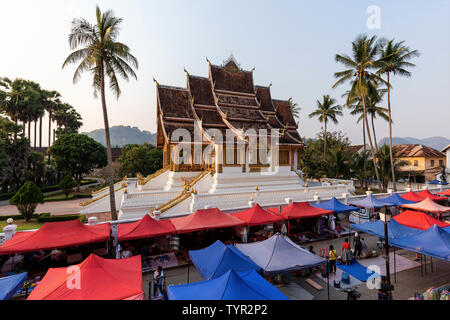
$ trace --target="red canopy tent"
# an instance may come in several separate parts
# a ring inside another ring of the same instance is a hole
[[[69,247],[88,244],[90,243],[105,242],[110,239],[111,228],[109,223],[94,225],[86,225],[77,220],[58,222],[50,222],[46,223],[39,229],[35,231],[28,231],[18,232],[9,240],[4,243],[0,248],[0,254],[8,254],[24,252],[29,252],[41,250],[49,250],[59,248]]]
[[[404,199],[416,202],[424,201],[425,197],[418,196],[417,194],[412,191],[410,191],[404,195],[400,196]]]
[[[434,201],[446,201],[447,199],[448,198],[444,197],[433,194],[426,189],[422,191],[417,193],[418,196],[425,198],[427,198],[427,197]]]
[[[311,206],[308,202],[294,202],[287,206],[283,208],[280,215],[286,219],[295,219],[306,218],[317,217],[323,215],[328,215],[333,213],[333,211],[323,209]]]
[[[408,227],[416,229],[427,230],[435,224],[442,228],[449,227],[450,225],[444,222],[438,220],[430,216],[423,212],[411,211],[412,210],[407,210],[392,218],[399,223]]]
[[[92,254],[88,258],[78,265],[67,268],[50,268],[42,280],[31,293],[27,300],[144,300],[142,274],[141,256],[136,256],[124,259],[104,259]]]
[[[245,225],[245,222],[235,217],[230,214],[226,214],[216,208],[210,209],[198,210],[194,213],[190,215],[183,217],[169,219],[175,227],[178,233],[185,233],[211,229],[224,228],[234,227],[241,226]]]
[[[283,221],[283,218],[264,209],[258,204],[256,205],[249,209],[244,211],[231,214],[235,217],[245,222],[248,226],[252,226],[270,224],[277,222]]]
[[[441,213],[448,212],[450,211],[450,207],[443,206],[438,204],[429,198],[426,198],[426,199],[418,203],[410,204],[406,204],[402,205],[402,208],[412,209],[415,210],[434,213],[438,214],[438,218],[439,218]]]
[[[449,189],[447,190],[446,190],[442,192],[437,192],[437,194],[443,195],[449,197],[450,197],[450,189]]]
[[[145,215],[142,219],[134,223],[124,224],[119,224],[118,229],[118,240],[121,241],[150,238],[162,236],[166,235],[175,234],[176,230],[173,224],[168,220],[164,220],[158,221],[152,218],[148,215]]]

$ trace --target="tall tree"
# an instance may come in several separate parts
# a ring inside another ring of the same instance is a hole
[[[295,101],[291,98],[287,101],[289,102],[291,112],[293,116],[297,123],[298,125],[298,119],[300,116],[300,114],[301,108],[297,102],[293,102]]]
[[[366,97],[373,88],[373,82],[386,82],[376,74],[370,71],[376,68],[378,54],[383,43],[377,40],[376,35],[369,38],[365,35],[360,35],[352,43],[352,56],[335,54],[335,61],[342,64],[348,69],[334,74],[337,80],[333,87],[334,88],[348,81],[352,82],[348,99],[359,96],[363,105],[363,115],[368,139],[369,143],[376,176],[381,191],[382,187],[376,162],[375,150],[369,129],[366,104]]]
[[[51,144],[51,127],[53,119],[53,112],[55,112],[62,103],[61,103],[60,99],[61,95],[56,91],[45,91],[45,95],[44,108],[47,113],[49,118],[48,127],[48,148],[50,148]],[[40,144],[40,148],[42,145],[42,118],[41,120],[41,125]],[[50,163],[50,149],[48,149],[48,163]]]
[[[114,189],[114,173],[112,165],[112,158],[110,137],[105,92],[105,75],[109,80],[109,88],[115,93],[117,100],[121,94],[117,74],[128,82],[130,76],[137,79],[137,77],[133,68],[138,69],[138,60],[131,54],[128,46],[116,40],[120,31],[119,27],[123,20],[114,16],[113,11],[109,10],[103,13],[97,5],[96,10],[96,22],[95,26],[83,18],[73,20],[71,32],[69,36],[69,41],[71,50],[78,49],[68,56],[63,65],[63,69],[67,65],[81,61],[74,74],[73,81],[75,84],[80,78],[82,73],[89,70],[93,76],[94,95],[96,96],[100,92],[101,98],[105,130],[108,165],[110,176],[109,186],[110,194],[110,202],[112,219],[117,220]]]
[[[392,127],[391,104],[391,94],[390,74],[411,77],[411,73],[406,68],[412,67],[416,66],[408,61],[415,57],[421,56],[417,50],[411,50],[406,46],[404,45],[404,41],[397,42],[393,39],[386,42],[382,49],[380,54],[381,56],[378,63],[379,67],[378,73],[386,75],[388,100],[389,130],[389,144],[391,167],[392,171],[391,172],[394,191],[397,191],[394,166],[394,161],[392,147]]]
[[[324,95],[322,101],[317,100],[317,109],[313,112],[309,114],[309,118],[318,117],[319,121],[323,123],[324,127],[324,151],[323,156],[325,160],[327,152],[327,124],[329,120],[336,124],[338,123],[337,117],[343,115],[342,111],[342,107],[340,105],[336,105],[336,100],[332,98],[328,95]]]

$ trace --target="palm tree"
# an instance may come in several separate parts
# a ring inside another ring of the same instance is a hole
[[[44,108],[47,113],[49,118],[48,127],[48,161],[50,164],[50,156],[51,136],[51,127],[53,119],[53,112],[57,110],[58,106],[62,104],[61,103],[60,99],[61,95],[56,91],[44,91],[45,99],[43,103]],[[40,141],[39,146],[42,147],[42,119],[41,117],[40,134]]]
[[[393,162],[393,167],[391,167],[390,148],[386,145],[382,145],[377,151],[377,164],[380,171],[383,188],[383,192],[387,190],[389,179],[390,181],[391,171],[393,170],[398,172],[400,167],[408,164],[408,162],[403,160],[399,160],[398,158],[394,157]]]
[[[295,103],[291,97],[288,101],[290,105],[290,109],[293,116],[297,123],[298,125],[298,120],[297,120],[300,116],[301,107],[300,107],[296,101]]]
[[[376,149],[378,150],[376,134],[374,123],[374,120],[378,117],[382,118],[383,120],[388,121],[389,119],[387,112],[389,112],[387,108],[380,107],[377,105],[382,99],[387,90],[382,89],[380,90],[372,91],[366,98],[366,111],[368,116],[369,114],[371,118],[372,132],[374,137],[374,141]],[[349,113],[352,115],[361,115],[357,120],[357,124],[362,120],[364,124],[364,116],[363,118],[364,109],[360,99],[357,99],[357,103],[349,106],[353,110]]]
[[[57,125],[56,135],[59,136],[63,134],[77,133],[79,128],[82,126],[82,119],[80,114],[70,105],[65,103],[59,105],[58,109],[54,112],[53,116],[53,120],[55,120]]]
[[[393,39],[386,42],[380,53],[381,57],[379,61],[379,68],[378,73],[387,75],[386,76],[388,99],[389,131],[389,144],[391,164],[392,172],[391,171],[394,191],[397,191],[396,184],[392,146],[392,119],[391,114],[390,91],[390,74],[411,77],[411,73],[405,69],[408,67],[414,67],[415,65],[407,61],[415,57],[421,56],[417,50],[410,51],[409,47],[405,46],[403,41],[395,43]]]
[[[365,35],[360,35],[352,43],[352,56],[336,54],[335,58],[336,62],[342,63],[348,69],[334,74],[338,81],[333,85],[333,89],[347,81],[351,81],[351,87],[348,98],[350,100],[355,97],[359,96],[363,105],[363,116],[368,138],[375,170],[376,177],[379,183],[379,189],[382,189],[379,173],[376,163],[375,150],[370,133],[369,129],[366,104],[366,97],[373,88],[373,82],[386,82],[376,74],[369,71],[377,66],[377,56],[382,45],[381,41],[378,41],[376,35],[369,38]]]
[[[78,49],[68,56],[63,65],[63,69],[67,65],[81,61],[74,74],[73,81],[75,84],[80,78],[82,73],[89,70],[93,76],[94,97],[100,92],[101,98],[104,122],[109,175],[110,202],[112,219],[117,221],[117,216],[115,204],[114,185],[114,173],[112,165],[112,158],[110,136],[105,94],[105,75],[109,80],[109,88],[115,93],[117,100],[121,93],[117,77],[117,74],[128,82],[130,76],[136,79],[138,79],[132,67],[138,69],[138,61],[130,52],[129,47],[120,42],[116,41],[120,31],[119,27],[123,20],[114,16],[113,11],[109,10],[103,13],[97,5],[96,10],[96,23],[95,26],[83,18],[73,20],[71,32],[69,36],[69,42],[72,50]]]
[[[318,117],[318,120],[323,123],[324,127],[324,158],[326,157],[327,147],[327,127],[328,119],[332,121],[336,124],[338,123],[337,116],[343,116],[342,110],[341,112],[342,108],[340,105],[336,105],[336,100],[330,97],[330,95],[324,95],[321,103],[318,99],[317,102],[317,109],[313,112],[309,114],[309,118]]]

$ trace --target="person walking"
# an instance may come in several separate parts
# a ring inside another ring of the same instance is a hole
[[[378,300],[389,300],[391,299],[390,294],[391,289],[392,291],[392,287],[388,281],[386,276],[382,276],[381,279],[380,287],[378,290]]]
[[[332,272],[336,273],[336,264],[337,252],[334,248],[333,245],[330,245],[329,248],[329,256],[328,254],[329,260],[330,272]]]
[[[354,243],[355,250],[354,254],[355,258],[360,259],[361,257],[362,247],[363,247],[361,239],[358,232],[355,234]]]
[[[352,260],[352,257],[351,246],[347,237],[345,240],[343,244],[342,245],[341,252],[342,250],[342,258],[343,262],[347,265],[350,265]]]

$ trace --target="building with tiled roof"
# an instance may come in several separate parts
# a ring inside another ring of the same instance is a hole
[[[394,155],[401,161],[405,161],[408,165],[403,166],[398,170],[409,173],[415,176],[419,183],[420,182],[431,181],[435,179],[437,174],[442,170],[442,167],[446,168],[446,156],[443,152],[421,144],[411,144],[407,145],[394,145]]]

